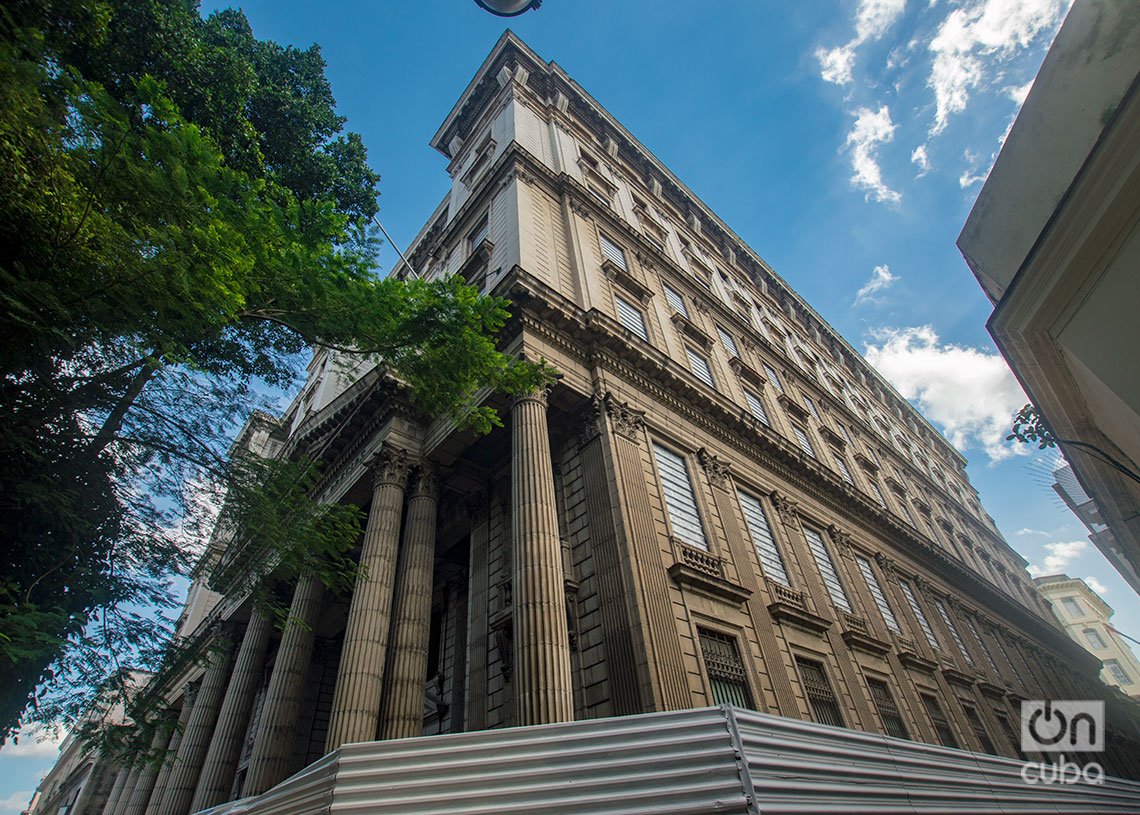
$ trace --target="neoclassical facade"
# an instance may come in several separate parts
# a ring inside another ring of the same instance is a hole
[[[322,350],[313,357],[306,386],[283,417],[256,416],[238,442],[265,455],[316,454],[327,464],[318,497],[367,509],[359,547],[362,574],[350,596],[338,596],[310,577],[280,589],[291,601],[291,623],[280,631],[242,595],[218,596],[196,583],[180,632],[203,656],[162,680],[175,728],[155,737],[172,761],[123,767],[102,811],[106,815],[182,815],[266,790],[341,744],[729,704],[783,716],[1017,757],[1020,699],[1107,697],[1110,772],[1140,778],[1136,711],[1098,683],[1096,662],[1063,633],[967,481],[964,459],[762,260],[567,74],[508,33],[497,44],[431,141],[448,162],[450,190],[414,241],[396,274],[453,275],[514,302],[504,348],[555,365],[563,375],[551,389],[512,400],[488,394],[505,427],[477,439],[446,420],[423,422],[390,376]],[[240,560],[220,539],[206,557]]]

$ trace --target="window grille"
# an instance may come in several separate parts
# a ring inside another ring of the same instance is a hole
[[[984,752],[992,754],[997,754],[997,750],[984,726],[979,714],[975,708],[971,705],[963,704],[962,708],[968,723],[975,734]]]
[[[940,743],[944,746],[958,749],[959,745],[948,720],[945,716],[937,699],[933,696],[926,694],[920,694],[921,698],[933,728]]]
[[[822,665],[817,662],[798,657],[796,659],[805,693],[810,705],[814,718],[818,723],[840,727],[844,726],[842,714]]]
[[[815,530],[805,526],[803,530],[812,554],[829,595],[835,606],[845,612],[851,613],[852,609],[833,562],[820,533]]]
[[[996,676],[1001,677],[1001,672],[1000,672],[989,647],[978,628],[972,617],[967,615],[965,618],[967,625],[975,641],[978,645],[991,669]]]
[[[718,632],[698,628],[701,649],[715,704],[728,704],[745,708],[753,708],[745,670],[735,638]]]
[[[782,557],[775,543],[767,517],[760,500],[744,492],[737,492],[740,502],[747,528],[758,555],[763,573],[768,578],[790,588],[790,583]]]
[[[888,508],[884,497],[878,485],[875,481],[869,479],[868,484],[871,492],[877,503],[885,510]]]
[[[685,543],[707,551],[708,546],[699,515],[689,475],[684,460],[673,452],[655,443],[654,453],[664,490],[668,516],[674,535]]]
[[[867,679],[867,683],[873,700],[887,735],[906,740],[909,736],[900,712],[886,683],[878,680]]]

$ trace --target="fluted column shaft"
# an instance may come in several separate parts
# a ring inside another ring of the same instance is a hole
[[[373,496],[362,549],[359,573],[352,597],[334,695],[326,751],[330,752],[343,744],[375,740],[377,736],[389,637],[399,537],[408,464],[406,452],[386,447],[375,459],[373,465]]]
[[[215,639],[209,649],[205,671],[171,769],[169,782],[158,811],[158,815],[185,815],[189,812],[194,792],[217,721],[220,706],[229,679],[233,643],[229,637],[223,636]]]
[[[113,815],[117,807],[120,800],[130,772],[129,765],[119,769],[110,793],[102,809],[102,815]]]
[[[437,512],[437,494],[434,474],[425,465],[417,473],[408,503],[395,590],[389,663],[380,735],[384,740],[422,735],[424,699],[430,629],[432,588]]]
[[[289,775],[298,717],[313,653],[316,626],[325,595],[325,586],[314,575],[300,577],[294,592],[287,624],[283,633],[258,723],[248,769],[241,793],[243,797],[262,793]]]
[[[172,732],[170,727],[158,724],[151,742],[148,754],[140,758],[141,763],[139,773],[122,810],[125,815],[143,815],[153,792],[161,763],[164,758],[163,754],[168,748]]]
[[[134,792],[138,785],[140,777],[146,767],[147,755],[137,755],[130,766],[126,780],[111,815],[124,815],[131,803]]]
[[[253,607],[217,719],[217,725],[205,757],[190,808],[192,813],[229,801],[233,782],[254,701],[260,682],[272,627],[269,615],[259,608]]]
[[[569,640],[566,611],[563,567],[544,391],[516,399],[512,408],[512,557],[514,666],[516,725],[528,725],[572,721],[574,714]]]
[[[197,686],[188,686],[184,689],[182,705],[177,723],[171,736],[161,763],[155,784],[145,811],[145,815],[155,815],[159,810],[168,787],[175,757],[180,747],[182,738],[187,726],[197,692]]]

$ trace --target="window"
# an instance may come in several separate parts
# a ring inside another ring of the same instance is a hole
[[[721,326],[717,325],[717,331],[722,344],[730,357],[739,357],[739,353],[734,338],[727,332]]]
[[[994,754],[998,753],[988,733],[985,728],[978,711],[971,705],[963,703],[962,708],[966,719],[978,740],[983,752]]]
[[[840,434],[848,444],[853,444],[852,439],[847,428],[841,423],[836,423],[839,430]]]
[[[685,543],[707,551],[708,546],[698,512],[696,502],[687,468],[682,457],[659,445],[654,443],[654,453],[665,494],[667,514],[674,535]]]
[[[793,424],[792,429],[802,451],[810,458],[815,458],[815,452],[810,440],[805,429],[798,425]]]
[[[688,316],[687,308],[683,296],[668,285],[664,285],[664,292],[666,300],[672,309],[676,312],[687,318]]]
[[[960,747],[949,723],[944,714],[938,701],[934,696],[927,694],[919,694],[926,710],[932,726],[940,743],[944,746],[954,748]]]
[[[840,727],[844,726],[842,715],[823,667],[820,663],[797,656],[796,660],[806,696],[812,710],[813,717],[818,723]]]
[[[628,271],[624,250],[611,240],[603,233],[599,233],[599,239],[601,248],[605,259],[612,261],[617,267],[624,271]]]
[[[783,560],[772,535],[769,523],[760,500],[744,492],[737,492],[748,531],[759,558],[762,572],[766,578],[790,587],[790,583]]]
[[[721,633],[698,628],[699,640],[707,674],[710,682],[714,704],[727,704],[747,708],[753,707],[743,664],[734,638]]]
[[[485,213],[472,231],[468,234],[468,249],[473,252],[488,236],[488,215]]]
[[[868,486],[873,496],[882,509],[887,510],[888,508],[884,497],[877,483],[873,480],[868,479]]]
[[[818,409],[814,401],[808,396],[804,395],[803,399],[806,407],[815,420],[819,422],[822,422]]]
[[[770,422],[765,410],[761,397],[745,388],[744,393],[747,404],[752,415],[766,426],[770,426]]]
[[[903,634],[890,605],[868,559],[857,555],[856,560],[873,598],[888,628],[896,634]]]
[[[918,603],[909,583],[905,580],[899,579],[899,585],[905,597],[910,608],[921,628],[927,641],[932,648],[939,649],[940,645],[921,607]]]
[[[690,348],[686,346],[686,351],[690,364],[691,371],[699,379],[710,387],[715,389],[715,385],[710,367],[707,359]]]
[[[909,737],[899,710],[886,683],[878,680],[867,679],[868,688],[887,735],[905,740]]]
[[[988,645],[981,635],[972,617],[966,615],[965,618],[967,625],[980,649],[985,657],[991,669],[996,676],[1000,677],[1001,673],[998,668],[997,664]]]
[[[1132,680],[1129,674],[1123,668],[1116,659],[1104,660],[1104,667],[1108,671],[1110,676],[1117,682],[1123,685],[1128,685],[1132,684]]]
[[[648,341],[648,333],[642,312],[634,305],[620,295],[615,295],[615,300],[618,317],[623,326],[642,339]]]
[[[812,554],[829,595],[835,606],[845,612],[851,613],[852,609],[833,562],[820,533],[815,530],[805,526],[803,530]]]
[[[1020,750],[1020,735],[1015,732],[1010,720],[1006,714],[999,710],[995,709],[992,711],[994,717],[998,722],[1003,734],[1008,742],[1014,753],[1023,761],[1027,759],[1026,755]]]
[[[935,598],[933,602],[938,613],[949,632],[957,647],[966,662],[972,665],[974,661],[966,648],[954,621],[945,605],[941,599]]]
[[[1090,647],[1099,650],[1107,647],[1103,639],[1096,630],[1091,628],[1089,629],[1084,629],[1083,634]]]
[[[1085,613],[1083,609],[1076,597],[1064,597],[1061,601],[1066,611],[1070,616],[1077,617],[1081,616]]]
[[[837,449],[832,448],[832,454],[838,471],[845,482],[854,488],[855,484],[852,475],[842,455]]]
[[[765,362],[763,366],[769,382],[778,395],[779,394],[783,393],[783,387],[778,376],[776,371],[768,364]]]

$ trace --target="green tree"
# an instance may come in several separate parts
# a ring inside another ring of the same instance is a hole
[[[549,375],[546,368],[501,355],[494,337],[509,315],[502,300],[481,295],[458,279],[401,281],[376,275],[377,180],[359,135],[343,132],[318,48],[296,49],[256,39],[240,11],[222,11],[204,19],[190,0],[14,0],[0,10],[0,345],[0,621],[0,736],[13,729],[30,701],[40,719],[74,715],[66,683],[102,688],[122,652],[144,664],[155,660],[166,629],[149,609],[170,607],[168,576],[185,571],[196,554],[185,543],[203,536],[194,498],[204,485],[222,485],[247,498],[232,504],[256,523],[266,495],[289,502],[327,538],[330,553],[347,546],[355,526],[334,510],[302,504],[315,464],[292,461],[290,471],[235,466],[227,457],[229,438],[266,392],[293,384],[301,352],[316,344],[380,358],[402,378],[425,415],[449,413],[478,432],[498,423],[494,411],[473,401],[483,387],[515,392],[535,387]],[[276,547],[287,530],[262,541]]]

